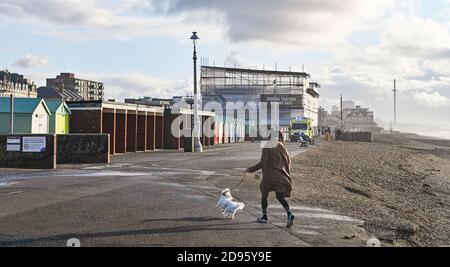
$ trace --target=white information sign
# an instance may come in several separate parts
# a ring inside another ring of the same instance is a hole
[[[21,138],[19,137],[8,137],[7,140],[7,151],[10,152],[20,152],[21,150]]]
[[[38,153],[45,152],[46,148],[46,138],[44,137],[23,137],[22,151],[26,153]]]

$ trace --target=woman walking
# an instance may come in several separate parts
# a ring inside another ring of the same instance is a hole
[[[288,219],[287,226],[289,228],[293,226],[295,217],[291,210],[286,198],[291,197],[292,189],[292,180],[290,174],[291,159],[290,158],[284,142],[284,137],[282,132],[278,132],[278,141],[275,146],[267,146],[263,148],[261,161],[257,164],[247,169],[247,172],[253,173],[262,169],[263,175],[262,181],[260,187],[262,195],[262,210],[263,214],[261,218],[257,218],[259,223],[268,223],[268,217],[267,213],[268,205],[268,197],[270,192],[275,192],[278,200],[287,212]]]

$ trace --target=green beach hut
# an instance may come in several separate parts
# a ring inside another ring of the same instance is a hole
[[[45,101],[51,113],[49,127],[49,133],[62,134],[69,134],[69,124],[71,112],[69,108],[64,101],[58,100],[53,100],[49,99]]]
[[[14,98],[14,133],[21,134],[47,134],[49,130],[49,118],[51,114],[49,109],[43,99],[33,98]],[[10,133],[10,98],[0,98],[0,133],[6,134]]]

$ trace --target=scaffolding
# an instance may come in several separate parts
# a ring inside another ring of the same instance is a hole
[[[281,71],[260,70],[237,68],[230,68],[206,66],[201,66],[201,89],[202,95],[252,95],[275,94],[284,94],[289,95],[302,94],[307,90],[320,88],[319,84],[314,82],[310,82],[310,74],[303,72]]]
[[[311,75],[305,72],[282,71],[219,67],[202,65],[201,70],[201,76],[200,83],[202,98],[204,103],[217,99],[221,99],[222,105],[230,102],[235,103],[269,103],[270,110],[273,102],[278,103],[279,123],[282,126],[289,126],[291,119],[301,116],[307,117],[312,119],[315,127],[317,124],[317,117],[319,92],[320,84],[311,80]],[[256,122],[262,124],[271,123],[271,116],[267,121],[261,120]],[[255,123],[247,121],[247,125]]]

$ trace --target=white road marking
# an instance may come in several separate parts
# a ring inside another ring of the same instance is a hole
[[[319,232],[310,230],[295,230],[295,233],[305,235],[309,235],[320,236],[321,234]]]
[[[212,190],[220,192],[220,189],[218,187],[206,185],[189,184],[187,184],[191,187],[197,189],[199,189]]]
[[[291,210],[294,211],[306,211],[322,213],[328,213],[335,214],[335,212],[329,210],[318,208],[303,206],[291,206]],[[269,205],[268,209],[279,210],[283,208],[279,205]],[[261,204],[254,203],[250,203],[249,206],[258,207],[258,208],[261,207]]]
[[[360,224],[364,222],[363,221],[346,216],[343,216],[334,214],[314,213],[299,213],[295,214],[297,218],[302,218],[300,217],[306,218],[324,220],[330,220],[343,222],[347,222]],[[273,213],[273,215],[279,216],[283,215],[287,215],[284,213]]]
[[[208,200],[209,198],[205,196],[199,195],[183,194],[181,194],[181,196],[189,199],[202,200]]]
[[[316,230],[325,229],[325,227],[324,226],[312,225],[302,225],[302,228]]]
[[[15,185],[20,184],[19,182],[1,182],[0,185],[0,187],[4,187],[2,188],[9,187]]]
[[[129,164],[108,164],[110,165],[105,165],[89,167],[83,168],[85,170],[100,170],[114,168],[121,168],[126,167],[131,165]]]
[[[101,171],[97,172],[80,173],[64,174],[59,174],[55,176],[64,177],[94,177],[113,176],[122,176],[126,177],[135,176],[141,176],[152,175],[150,174],[142,173],[124,172],[116,171],[118,172],[112,171]]]
[[[213,171],[199,170],[192,169],[172,168],[167,168],[151,167],[135,165],[131,168],[139,169],[143,169],[159,171],[163,174],[168,173],[167,171],[172,171],[171,174],[176,174],[191,173],[195,174],[206,175],[207,176],[216,174],[217,173]]]
[[[248,144],[250,145],[240,146],[236,146],[223,148],[213,149],[208,149],[204,151],[204,153],[213,152],[225,150],[228,150],[237,148],[241,148],[246,147],[253,146],[253,144]]]
[[[151,182],[149,183],[159,185],[166,186],[180,188],[182,188],[187,190],[191,190],[193,189],[188,186],[178,183],[162,182]]]

